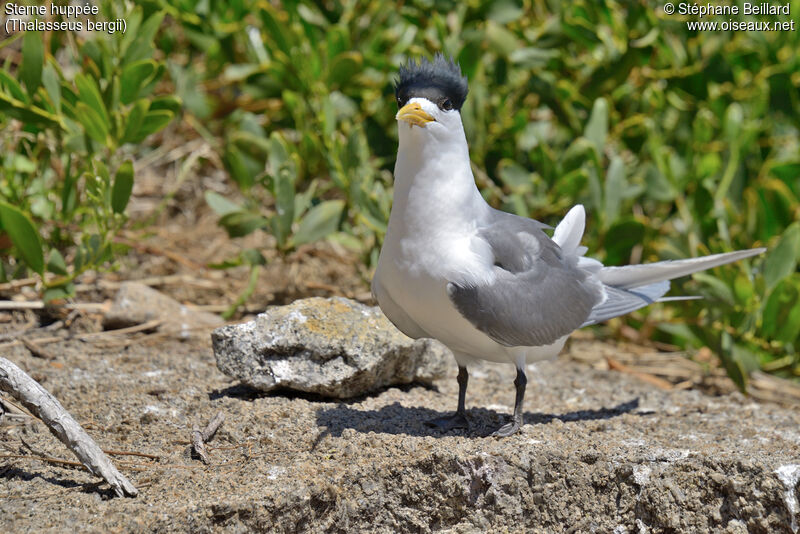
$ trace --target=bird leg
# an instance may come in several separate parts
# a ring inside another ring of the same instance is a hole
[[[492,436],[499,437],[507,437],[517,432],[522,426],[523,403],[527,380],[524,369],[518,367],[514,384],[516,388],[516,393],[514,411],[511,422],[504,425],[492,434]]]
[[[433,426],[445,431],[457,428],[468,428],[468,421],[466,417],[465,402],[466,391],[469,377],[466,366],[459,366],[459,371],[457,376],[457,380],[459,387],[458,404],[456,412],[451,416],[439,418],[427,422],[428,426]]]

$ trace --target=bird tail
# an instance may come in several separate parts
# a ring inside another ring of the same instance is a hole
[[[763,247],[681,260],[670,260],[647,264],[606,267],[596,260],[584,257],[587,248],[579,245],[585,228],[585,212],[582,205],[575,205],[555,228],[553,239],[565,253],[579,255],[578,266],[592,273],[602,284],[606,298],[593,309],[583,326],[593,324],[622,315],[656,302],[699,299],[703,297],[693,296],[662,297],[670,288],[669,280],[761,254],[767,250]]]
[[[583,326],[594,324],[625,314],[656,302],[697,299],[702,297],[690,296],[662,297],[670,288],[669,280],[760,254],[767,250],[763,247],[682,260],[671,260],[647,264],[616,267],[604,267],[595,274],[603,284],[607,298],[593,309]]]
[[[766,248],[755,248],[733,252],[717,254],[696,258],[663,261],[650,264],[644,264],[615,267],[603,267],[597,274],[600,281],[607,285],[622,289],[633,289],[651,285],[715,267],[764,253]]]

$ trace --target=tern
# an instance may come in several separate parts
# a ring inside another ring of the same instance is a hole
[[[516,433],[522,424],[527,364],[556,357],[573,330],[634,311],[657,301],[685,299],[690,297],[663,298],[671,279],[760,254],[766,249],[758,248],[689,259],[608,268],[598,261],[584,256],[587,249],[580,244],[585,224],[584,206],[574,205],[549,237],[544,223],[491,208],[484,200],[475,184],[460,111],[468,93],[467,79],[453,60],[437,53],[433,60],[410,61],[399,70],[395,91],[398,108],[399,145],[395,169],[393,201],[388,227],[372,284],[372,292],[385,316],[409,338],[435,338],[451,349],[458,366],[458,401],[456,414],[430,422],[444,430],[467,427],[465,404],[469,365],[482,360],[516,365],[514,412],[511,420],[492,434],[502,438]]]

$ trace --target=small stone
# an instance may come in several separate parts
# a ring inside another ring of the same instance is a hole
[[[452,361],[449,350],[438,342],[430,339],[412,340],[397,330],[376,307],[369,307],[351,300],[337,297],[303,299],[286,306],[272,308],[251,321],[236,325],[223,326],[212,333],[212,341],[218,368],[224,373],[262,391],[282,388],[336,398],[351,398],[389,386],[414,382],[429,383],[444,376]]]
[[[120,287],[116,294],[110,310],[103,317],[103,327],[108,330],[134,326],[157,320],[162,322],[157,328],[161,331],[173,332],[182,337],[188,337],[194,334],[206,335],[204,328],[221,326],[224,322],[218,315],[192,309],[148,286],[135,282],[125,282]]]

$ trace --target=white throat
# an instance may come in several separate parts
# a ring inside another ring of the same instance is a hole
[[[469,227],[481,220],[488,208],[476,186],[470,165],[468,146],[460,117],[453,114],[447,122],[434,122],[424,127],[412,126],[405,122],[399,121],[399,142],[398,155],[394,173],[395,180],[393,202],[389,225],[389,233],[400,230],[404,234],[454,231],[460,233],[469,232]]]

